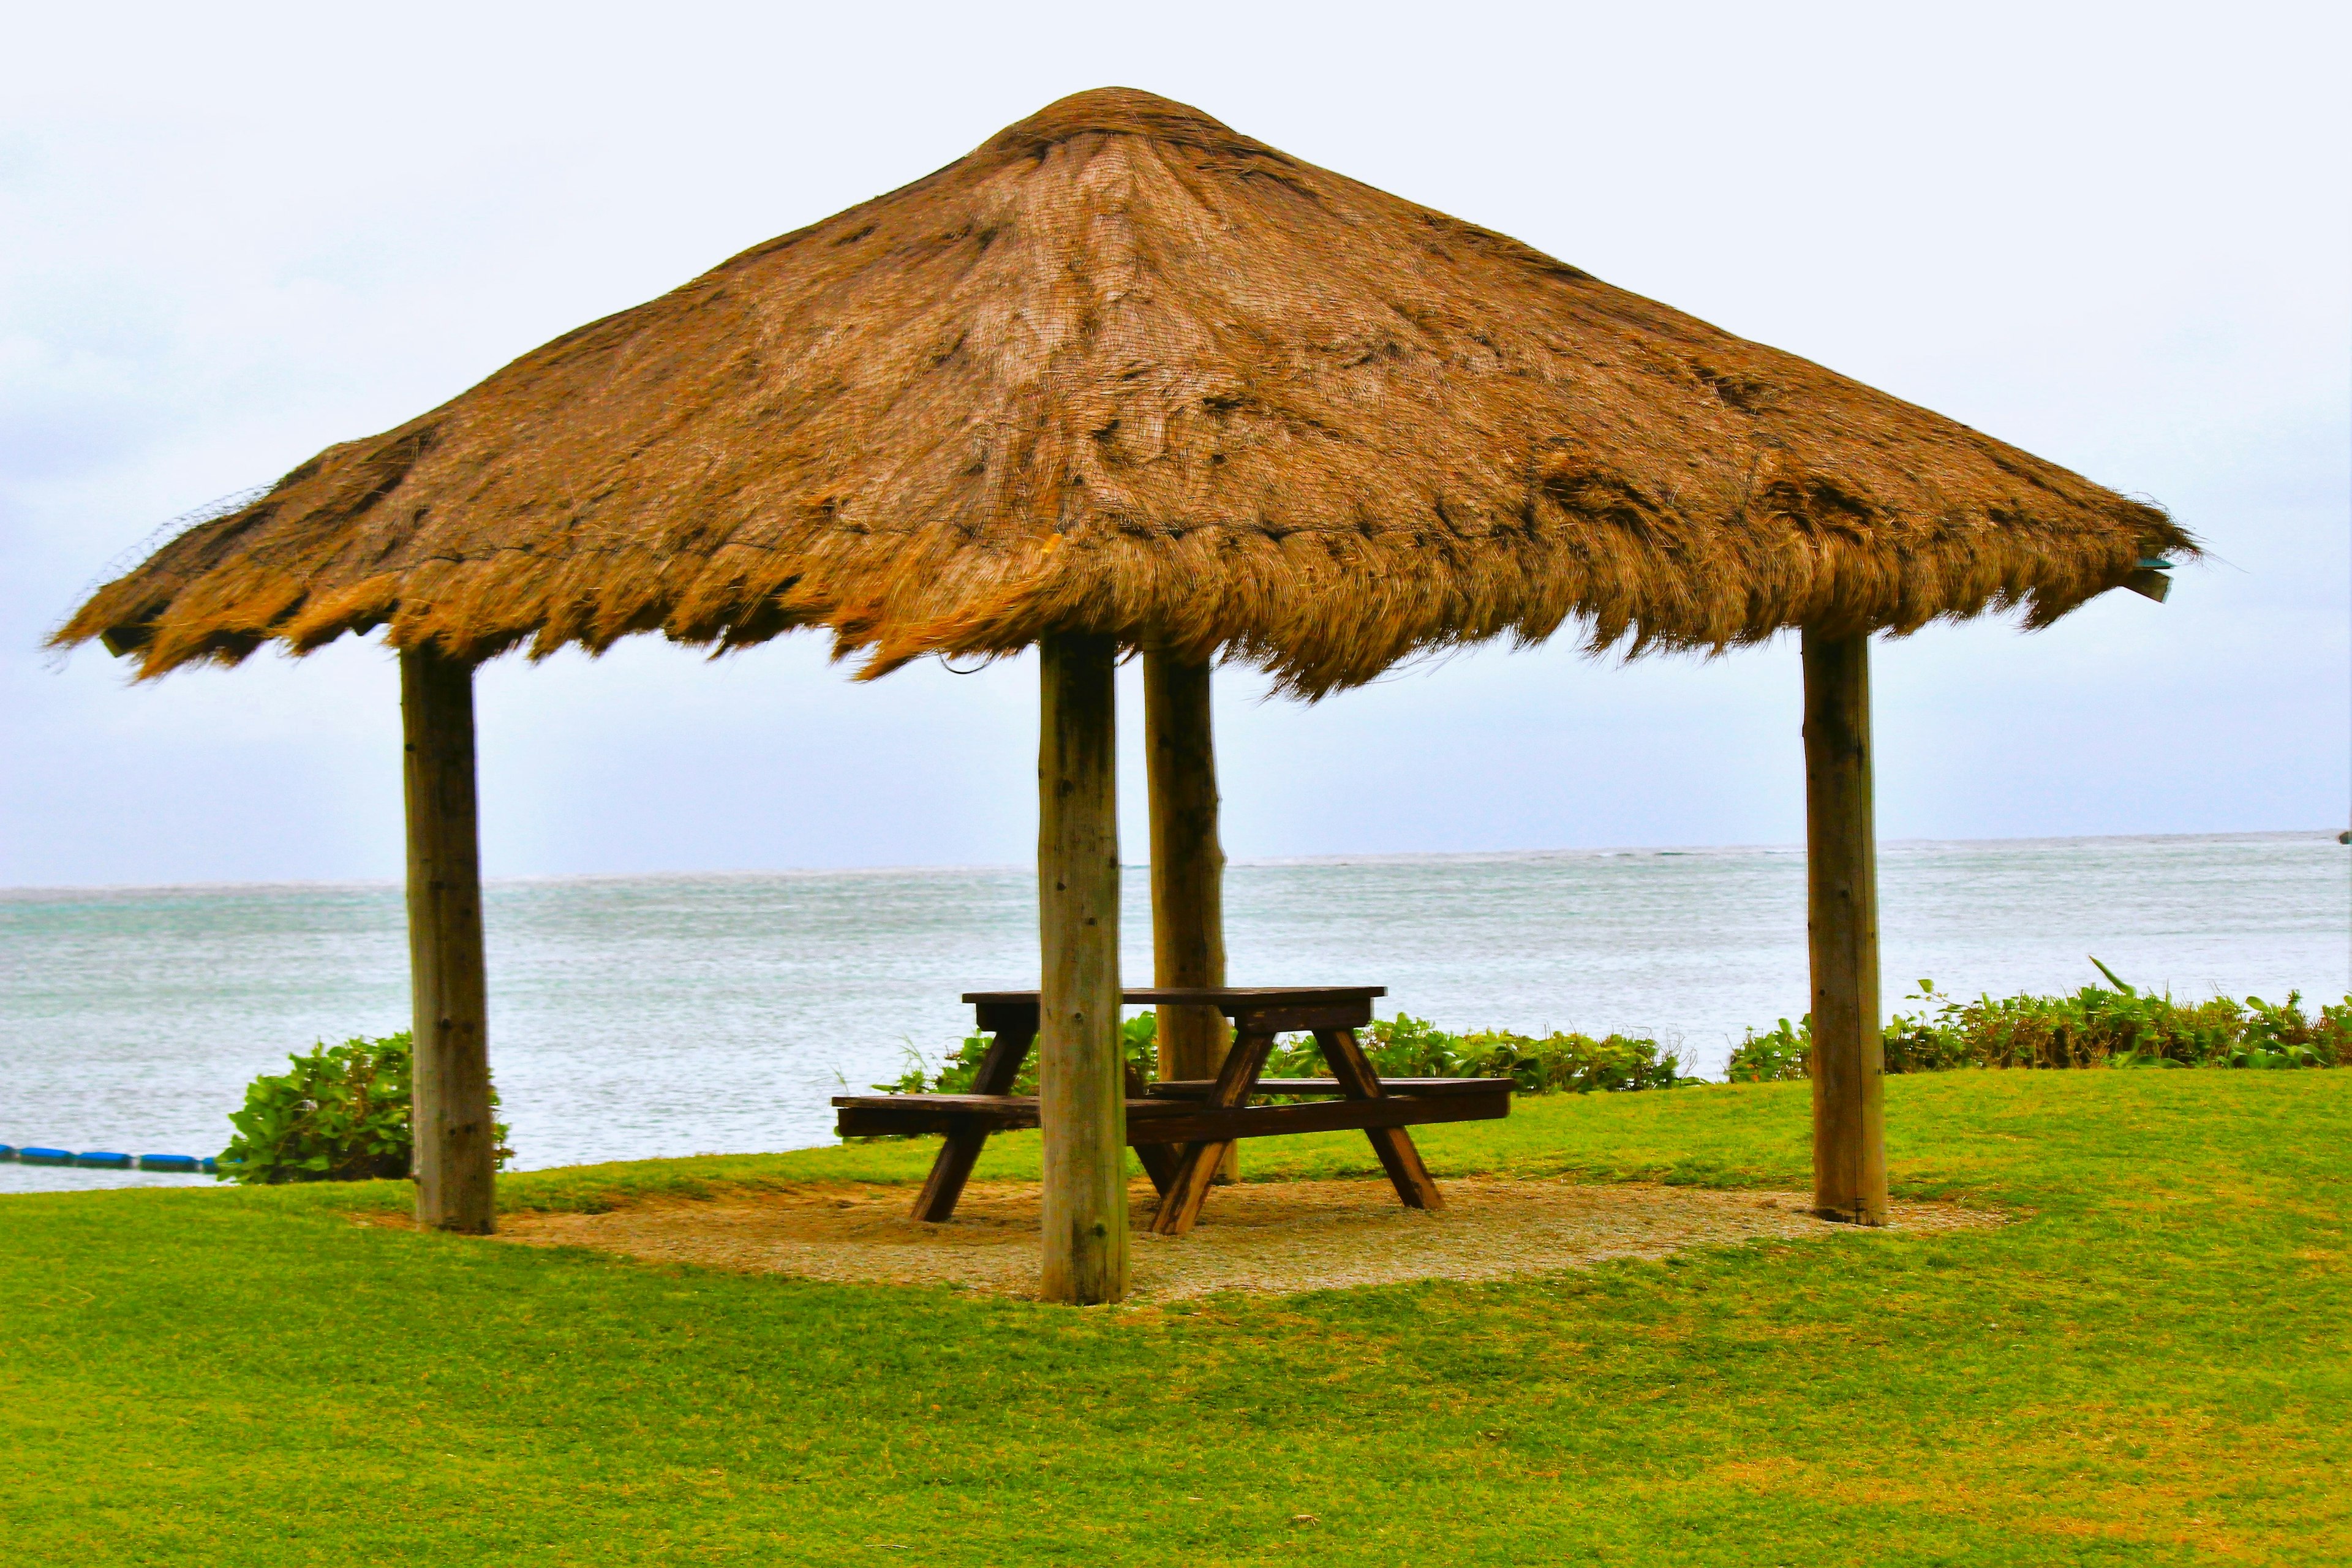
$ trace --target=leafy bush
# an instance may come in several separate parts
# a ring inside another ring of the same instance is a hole
[[[2239,1068],[2352,1068],[2352,998],[2306,1013],[2299,992],[2276,1005],[2254,996],[2184,1003],[2138,990],[2093,958],[2107,985],[2086,985],[2072,995],[1954,998],[1926,979],[1881,1031],[1887,1073],[1942,1071],[1963,1068],[2043,1068],[2209,1066]],[[1368,1058],[1383,1077],[1509,1077],[1523,1093],[1633,1091],[1690,1084],[1680,1052],[1646,1037],[1553,1033],[1539,1038],[1496,1029],[1457,1035],[1402,1013],[1359,1033]],[[1810,1015],[1759,1034],[1751,1028],[1728,1058],[1726,1077],[1733,1082],[1802,1080],[1808,1074],[1812,1037]],[[934,1071],[910,1044],[907,1072],[877,1089],[888,1092],[970,1092],[990,1037],[973,1033]],[[1310,1035],[1278,1040],[1265,1070],[1267,1078],[1328,1077],[1321,1050]],[[1148,1011],[1121,1026],[1129,1061],[1146,1080],[1156,1074],[1155,1016]],[[1013,1092],[1035,1093],[1037,1064],[1033,1051]]]
[[[1368,1058],[1381,1077],[1511,1078],[1522,1093],[1627,1091],[1668,1088],[1684,1081],[1680,1055],[1654,1039],[1613,1034],[1599,1040],[1582,1034],[1554,1032],[1540,1038],[1496,1029],[1454,1036],[1423,1020],[1401,1014],[1391,1020],[1376,1020],[1359,1035]],[[1267,1077],[1318,1077],[1329,1071],[1320,1047],[1311,1036],[1297,1036],[1280,1042],[1266,1068]]]
[[[290,1072],[257,1077],[248,1088],[244,1107],[229,1116],[236,1133],[217,1160],[219,1178],[247,1184],[396,1178],[409,1175],[412,1153],[412,1038],[404,1031],[380,1038],[354,1037],[332,1047],[320,1041],[310,1053],[289,1056]],[[511,1158],[506,1123],[493,1123],[499,1166]]]
[[[1750,1027],[1743,1042],[1733,1050],[1726,1067],[1728,1082],[1783,1081],[1808,1078],[1811,1045],[1810,1014],[1792,1026],[1788,1017],[1780,1018],[1774,1029],[1760,1037]]]
[[[1584,1035],[1555,1033],[1539,1038],[1495,1030],[1455,1036],[1402,1014],[1392,1020],[1375,1021],[1359,1034],[1368,1057],[1382,1077],[1511,1077],[1523,1093],[1616,1091],[1664,1088],[1692,1080],[1680,1076],[1681,1058],[1652,1039],[1614,1035],[1597,1040]],[[966,1037],[934,1072],[919,1051],[908,1044],[907,1069],[897,1080],[873,1086],[886,1093],[970,1092],[991,1037],[976,1033]],[[1311,1036],[1297,1035],[1278,1041],[1264,1072],[1269,1079],[1328,1076],[1321,1050]],[[1147,1012],[1121,1025],[1128,1062],[1148,1081],[1156,1075],[1156,1014]],[[1012,1092],[1036,1093],[1037,1058],[1033,1051]]]
[[[1895,1012],[1882,1032],[1886,1072],[1945,1071],[1958,1068],[2058,1068],[2191,1066],[2271,1069],[2352,1066],[2352,998],[2307,1015],[2297,992],[2277,1005],[2251,995],[2242,1001],[2220,996],[2192,1005],[2142,992],[2093,959],[2108,985],[2086,985],[2072,995],[1954,998],[1923,979],[1908,1001],[1918,1005],[1916,1013]],[[1809,1017],[1792,1027],[1785,1018],[1770,1035],[1749,1035],[1731,1056],[1728,1076],[1736,1082],[1805,1078],[1811,1042]]]

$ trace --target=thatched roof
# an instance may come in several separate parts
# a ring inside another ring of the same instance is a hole
[[[1010,652],[1048,631],[1085,629],[1251,660],[1307,694],[1367,679],[1412,652],[1493,637],[1538,640],[1569,622],[1592,645],[1720,648],[1799,625],[1898,629],[2013,605],[2038,626],[2122,582],[2143,554],[2196,549],[2166,515],[1960,425],[1605,283],[1521,244],[1288,157],[1179,103],[1108,89],[1061,100],[929,177],[741,254],[670,294],[565,334],[398,429],[331,447],[245,505],[191,528],[89,599],[56,637],[137,650],[143,676],[204,658],[233,663],[272,638],[300,651],[369,627],[463,657],[606,645],[639,630],[724,647],[819,625],[880,670],[930,652]]]

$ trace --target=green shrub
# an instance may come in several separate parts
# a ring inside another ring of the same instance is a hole
[[[410,1174],[412,1037],[404,1031],[380,1038],[354,1037],[332,1047],[320,1041],[310,1053],[289,1056],[289,1072],[257,1077],[248,1088],[244,1107],[229,1116],[236,1133],[217,1160],[219,1178],[247,1184],[401,1178]],[[499,1166],[511,1158],[506,1123],[493,1123]]]
[[[1802,1079],[1808,1077],[1811,1045],[1810,1014],[1792,1026],[1786,1016],[1778,1020],[1776,1028],[1760,1037],[1750,1027],[1743,1042],[1733,1050],[1726,1067],[1728,1082],[1763,1082]]]
[[[1439,1030],[1428,1022],[1401,1014],[1392,1020],[1376,1020],[1359,1035],[1367,1055],[1381,1077],[1510,1077],[1524,1093],[1617,1091],[1665,1088],[1683,1081],[1679,1055],[1651,1039],[1614,1035],[1600,1040],[1583,1035],[1554,1033],[1539,1038],[1495,1030],[1458,1036]],[[935,1070],[911,1043],[907,1047],[908,1067],[898,1079],[873,1087],[887,1093],[970,1093],[991,1037],[976,1033],[966,1037]],[[1282,1078],[1328,1076],[1321,1049],[1310,1035],[1285,1037],[1269,1057],[1265,1077]],[[1147,1012],[1121,1025],[1128,1061],[1146,1081],[1156,1077],[1156,1014]],[[1012,1092],[1036,1093],[1037,1057],[1033,1050]]]
[[[1680,1055],[1650,1038],[1612,1034],[1601,1040],[1582,1034],[1554,1032],[1540,1038],[1496,1029],[1456,1036],[1401,1013],[1391,1020],[1376,1020],[1359,1035],[1368,1058],[1381,1077],[1511,1078],[1521,1093],[1617,1092],[1670,1088],[1682,1081]],[[1328,1069],[1320,1047],[1310,1035],[1284,1039],[1267,1064],[1266,1077],[1327,1077]]]
[[[2185,1003],[2138,990],[2093,958],[2107,985],[2086,985],[2072,995],[1954,998],[1924,980],[1881,1031],[1887,1073],[1945,1071],[1961,1068],[2044,1068],[2209,1066],[2239,1068],[2352,1068],[2352,997],[2309,1014],[2297,992],[2275,1006],[2255,996]],[[1682,1053],[1646,1037],[1553,1033],[1539,1038],[1495,1029],[1457,1035],[1402,1014],[1358,1032],[1367,1056],[1381,1077],[1510,1077],[1523,1093],[1643,1091],[1700,1081],[1684,1074]],[[1801,1080],[1808,1076],[1811,1041],[1810,1015],[1760,1034],[1750,1028],[1728,1058],[1726,1078],[1734,1082]],[[893,1082],[874,1086],[887,1092],[969,1092],[990,1037],[973,1033],[934,1071],[910,1044],[908,1070]],[[1264,1073],[1268,1079],[1328,1076],[1320,1047],[1309,1035],[1279,1039]],[[1146,1080],[1156,1076],[1155,1015],[1147,1012],[1122,1026],[1128,1059]],[[1013,1092],[1035,1093],[1037,1058],[1033,1051]]]
[[[1894,1013],[1881,1033],[1888,1073],[1939,1071],[1962,1068],[2036,1068],[2207,1067],[2272,1069],[2352,1066],[2352,998],[2307,1015],[2296,992],[2282,1005],[2219,996],[2192,1004],[2141,991],[2093,958],[2107,985],[2086,985],[2072,995],[1957,999],[1923,979],[1909,998],[1916,1011]],[[1727,1076],[1738,1082],[1805,1078],[1811,1044],[1809,1017],[1760,1037],[1752,1030],[1731,1056]]]

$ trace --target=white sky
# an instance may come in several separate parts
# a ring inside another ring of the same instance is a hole
[[[42,6],[9,0],[0,78],[0,885],[396,877],[400,868],[396,678],[375,642],[134,688],[94,648],[60,664],[37,646],[83,589],[173,516],[278,475],[327,444],[396,425],[563,330],[668,289],[739,249],[922,174],[1063,93],[1113,83],[1168,93],[1297,155],[1521,238],[1618,283],[1926,405],[2174,511],[2218,553],[2162,606],[2112,594],[2046,634],[1981,624],[1879,647],[1880,828],[1890,838],[2263,829],[2339,825],[2347,799],[2347,375],[2352,374],[2346,16],[2342,6],[882,5]],[[600,660],[501,661],[480,682],[486,870],[492,875],[1026,861],[1034,842],[1034,669],[1025,661],[961,678],[929,665],[856,687],[803,635],[721,663],[643,638]],[[1794,840],[1802,837],[1794,649],[1614,667],[1560,648],[1461,658],[1309,709],[1265,701],[1246,671],[1219,678],[1227,844],[1236,856]],[[1139,700],[1123,709],[1129,859],[1140,858]]]

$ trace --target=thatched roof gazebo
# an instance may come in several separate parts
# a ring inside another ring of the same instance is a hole
[[[490,1173],[473,801],[470,669],[506,650],[603,649],[638,631],[723,649],[820,626],[872,677],[924,656],[1042,650],[1041,850],[1048,1294],[1110,1300],[1124,1289],[1111,668],[1122,649],[1146,654],[1158,983],[1223,984],[1208,664],[1237,659],[1309,699],[1368,680],[1416,653],[1497,637],[1532,644],[1567,626],[1592,649],[1725,649],[1800,628],[1804,646],[1814,984],[1817,1200],[1864,1221],[1882,1213],[1866,637],[2008,609],[2036,627],[2121,584],[2160,595],[2162,559],[2197,547],[2164,513],[1940,416],[1606,284],[1519,243],[1297,161],[1167,99],[1108,89],[1061,100],[925,179],[741,254],[668,295],[565,334],[398,429],[330,447],[238,509],[194,526],[92,596],[56,635],[136,658],[140,676],[382,628],[401,657],[407,740],[421,1217],[457,1229],[489,1227]],[[1198,1020],[1170,1047],[1191,1071],[1216,1041]]]

